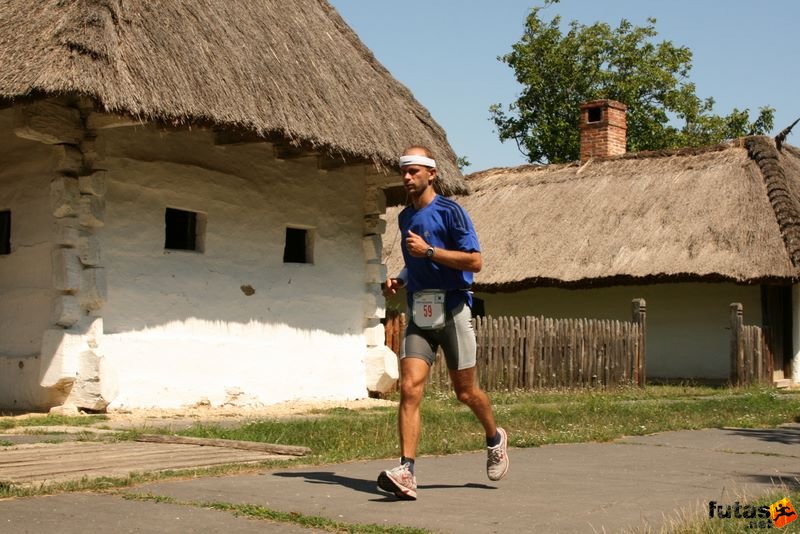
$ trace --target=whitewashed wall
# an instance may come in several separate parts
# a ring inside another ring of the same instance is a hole
[[[366,396],[363,359],[366,348],[364,333],[365,262],[362,244],[364,187],[363,171],[318,171],[315,158],[276,160],[269,145],[214,145],[211,132],[161,131],[146,126],[102,130],[97,140],[98,168],[107,169],[105,226],[99,231],[109,297],[102,311],[104,331],[100,348],[117,376],[119,394],[110,407],[177,407],[199,403],[245,405],[267,404],[293,399],[346,399]],[[200,212],[207,217],[205,253],[164,250],[164,214],[167,207]],[[283,264],[284,233],[287,225],[312,229],[314,237],[313,264]],[[256,292],[248,297],[239,287],[249,284]]]
[[[693,378],[726,379],[729,374],[730,315],[729,304],[735,302],[743,303],[745,324],[761,324],[761,302],[759,286],[743,286],[732,284],[700,283],[681,283],[641,286],[621,286],[605,288],[574,290],[551,288],[532,289],[512,294],[476,294],[485,300],[486,315],[542,315],[550,317],[583,317],[631,320],[631,299],[643,297],[647,304],[647,378]]]
[[[39,369],[39,356],[43,334],[52,322],[54,292],[52,280],[51,256],[54,219],[50,207],[50,182],[54,177],[59,151],[53,147],[19,138],[12,133],[13,110],[8,109],[0,112],[0,210],[11,210],[11,255],[0,255],[0,405],[12,409],[32,409],[48,403],[44,393],[38,385]]]
[[[52,237],[54,221],[49,204],[50,182],[54,178],[57,153],[53,147],[18,138],[12,132],[12,110],[6,110],[0,114],[0,209],[12,211],[12,255],[0,255],[0,356],[30,356],[39,354],[42,334],[51,322],[52,302],[55,293],[52,287],[51,264]]]

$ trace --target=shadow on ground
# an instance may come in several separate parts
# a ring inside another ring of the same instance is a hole
[[[737,429],[732,431],[734,434],[747,437],[754,437],[763,441],[791,445],[800,445],[800,428],[785,427],[770,429]]]
[[[377,484],[377,476],[373,479],[354,478],[340,475],[328,471],[322,472],[288,472],[282,472],[274,473],[274,476],[290,478],[305,478],[307,482],[314,484],[329,484],[342,486],[357,491],[374,495],[385,497],[386,493],[378,489]],[[464,488],[472,489],[493,490],[498,489],[494,486],[490,486],[485,484],[471,483],[453,485],[447,484],[439,484],[419,485],[417,489],[441,489]]]
[[[783,475],[784,476],[778,476],[759,474],[752,474],[746,475],[748,478],[760,484],[771,484],[779,486],[783,486],[789,491],[796,491],[800,490],[800,472]]]

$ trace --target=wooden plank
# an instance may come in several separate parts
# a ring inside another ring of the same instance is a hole
[[[578,367],[577,384],[580,386],[586,386],[586,352],[585,343],[586,319],[580,319],[579,321],[577,334],[578,344],[577,355],[578,353]]]
[[[526,316],[525,363],[524,389],[529,390],[534,389],[535,385],[534,381],[536,360],[535,359],[535,326],[536,318],[532,316]]]
[[[614,337],[613,340],[614,350],[613,375],[612,383],[616,386],[620,385],[622,382],[621,378],[622,376],[622,356],[623,356],[621,343],[621,324],[619,320],[615,320],[612,333]]]
[[[627,366],[627,379],[631,385],[638,385],[635,379],[636,371],[636,346],[637,340],[635,334],[635,330],[638,325],[635,323],[627,323],[626,336]]]
[[[499,368],[500,382],[498,385],[500,388],[507,389],[509,384],[509,377],[510,343],[510,329],[508,316],[502,316],[500,318],[501,346],[501,363]]]
[[[508,380],[506,386],[509,390],[514,390],[516,383],[515,377],[516,375],[516,358],[517,354],[516,347],[517,329],[516,327],[517,317],[509,317],[508,358],[507,362]]]
[[[520,389],[524,387],[525,355],[525,346],[526,322],[524,317],[518,320],[518,329],[516,342],[517,352],[515,363],[516,367],[515,371],[516,381],[515,387]]]
[[[588,318],[586,322],[585,339],[585,361],[584,365],[585,383],[587,387],[592,387],[593,383],[593,378],[594,338],[594,320]]]
[[[602,337],[603,355],[603,386],[607,387],[609,383],[609,375],[610,371],[609,364],[609,332],[610,326],[609,321],[603,321]]]
[[[571,319],[565,319],[563,333],[564,351],[563,374],[565,387],[573,387],[574,355],[572,337],[574,330],[574,321]]]
[[[200,447],[189,445],[125,442],[106,443],[90,442],[73,442],[69,443],[25,445],[4,449],[0,457],[0,480],[15,485],[23,486],[79,480],[85,477],[126,476],[133,472],[160,471],[169,469],[206,468],[217,465],[241,463],[256,463],[271,459],[288,458],[287,456],[254,451]]]
[[[759,383],[763,382],[764,375],[763,370],[762,352],[761,335],[761,329],[757,327],[753,327],[753,343],[754,351],[753,355],[755,371],[755,381]]]
[[[527,327],[528,335],[526,342],[526,379],[525,388],[530,390],[535,388],[536,384],[535,382],[537,358],[536,341],[536,328],[537,320],[534,316],[527,317],[528,323]]]
[[[573,338],[575,330],[575,322],[573,318],[565,319],[564,340],[564,349],[565,355],[564,368],[565,386],[570,388],[574,387],[574,372],[575,368],[574,355],[574,342]]]
[[[494,379],[495,375],[494,363],[495,357],[495,327],[494,320],[491,316],[487,316],[487,327],[486,331],[487,337],[487,388],[493,391],[496,384]]]
[[[478,346],[476,357],[476,360],[478,364],[478,372],[479,382],[482,387],[488,389],[487,374],[487,341],[485,321],[485,317],[474,317],[474,325],[476,332],[476,342]]]
[[[550,387],[554,387],[553,378],[553,354],[554,320],[549,318],[545,319],[545,384]]]
[[[511,350],[510,367],[509,388],[513,390],[517,388],[519,367],[519,340],[520,336],[519,331],[519,321],[518,317],[513,317],[511,320]]]
[[[560,388],[568,386],[568,380],[567,376],[568,372],[569,351],[568,340],[568,328],[569,324],[567,319],[560,319],[557,331],[557,344],[558,356],[557,360],[558,368],[558,379]]]

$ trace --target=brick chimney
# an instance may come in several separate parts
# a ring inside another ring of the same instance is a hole
[[[587,102],[580,106],[581,113],[580,120],[580,158],[582,163],[591,158],[604,158],[624,154],[626,150],[626,114],[627,106],[615,100],[604,99]]]

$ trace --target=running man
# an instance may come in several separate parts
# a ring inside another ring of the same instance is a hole
[[[488,395],[479,387],[476,370],[476,340],[471,321],[472,296],[470,290],[474,273],[481,271],[482,261],[478,239],[471,220],[463,208],[454,201],[436,194],[433,185],[437,175],[436,163],[429,149],[421,146],[411,146],[400,157],[401,176],[411,203],[398,215],[405,267],[398,276],[386,280],[385,296],[395,295],[399,288],[406,287],[411,318],[406,329],[400,356],[400,402],[398,420],[401,453],[400,466],[380,472],[378,486],[402,499],[416,499],[415,457],[421,429],[420,407],[427,378],[438,348],[442,347],[455,393],[459,401],[469,406],[484,428],[487,446],[487,474],[490,480],[497,481],[504,477],[509,467],[506,432],[496,424]]]

